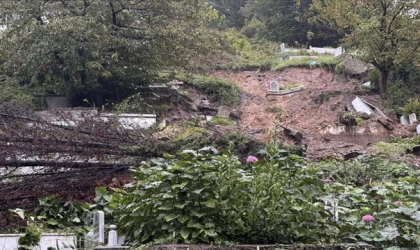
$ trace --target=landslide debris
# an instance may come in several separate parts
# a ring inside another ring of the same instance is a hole
[[[319,159],[327,157],[335,157],[342,158],[357,151],[363,153],[373,144],[379,141],[388,140],[391,135],[404,136],[410,136],[411,133],[400,126],[397,120],[391,121],[392,125],[386,126],[378,121],[377,117],[369,117],[355,112],[352,108],[351,102],[357,96],[362,97],[386,113],[379,96],[371,94],[361,87],[363,82],[345,79],[323,69],[289,68],[280,72],[260,72],[248,71],[240,72],[216,71],[211,74],[216,77],[233,81],[242,88],[240,110],[241,115],[238,125],[241,130],[261,131],[254,135],[260,140],[264,142],[268,141],[271,130],[279,123],[279,128],[289,128],[300,132],[304,135],[302,141],[296,141],[296,138],[283,134],[283,130],[279,129],[279,138],[287,145],[297,144],[306,146],[308,159]],[[265,97],[271,81],[278,81],[280,87],[302,85],[308,87],[301,91],[271,99]],[[348,119],[348,124],[343,124],[343,117]]]

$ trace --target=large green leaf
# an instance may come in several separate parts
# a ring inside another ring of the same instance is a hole
[[[165,216],[165,220],[168,222],[173,220],[181,216],[179,215],[174,214],[170,214]]]
[[[204,205],[209,208],[215,208],[218,202],[218,201],[214,199],[210,199],[204,202],[201,202],[202,205]]]
[[[183,239],[186,240],[187,240],[190,234],[190,232],[188,230],[184,229],[180,231],[180,233]]]

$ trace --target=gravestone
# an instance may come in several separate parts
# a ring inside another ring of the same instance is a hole
[[[84,242],[85,246],[85,249],[93,249],[95,246],[96,245],[94,241],[94,237],[93,232],[87,232],[89,233],[85,234]]]
[[[336,48],[334,52],[334,56],[335,58],[340,57],[343,53],[344,51],[342,47],[341,46],[337,48]]]
[[[229,118],[231,113],[231,109],[229,107],[225,106],[220,106],[218,109],[218,111],[217,116],[220,117],[225,118]]]
[[[325,203],[324,209],[328,211],[332,214],[332,216],[331,220],[335,222],[337,222],[339,220],[338,209],[338,202],[334,200],[326,200]]]
[[[373,112],[371,108],[358,97],[356,97],[352,102],[352,106],[353,106],[356,112],[360,112],[365,113],[370,116],[371,114],[372,116]]]
[[[280,46],[280,50],[281,52],[285,50],[285,45],[283,42]]]
[[[409,121],[410,125],[415,124],[413,123],[417,122],[417,118],[415,113],[413,113],[409,115]]]
[[[102,243],[106,242],[104,240],[104,223],[105,225],[104,218],[104,212],[102,211],[97,211],[94,213],[93,222],[93,230],[94,228],[93,235],[93,241],[95,242]]]
[[[279,85],[277,81],[271,81],[270,84],[270,89],[268,90],[273,91],[279,91]]]
[[[407,118],[408,117],[402,116],[401,115],[400,120],[401,124],[405,126],[405,125],[409,125],[409,122]]]
[[[110,230],[108,234],[108,246],[117,246],[118,244],[118,237],[116,229],[118,228],[114,225],[110,225]]]

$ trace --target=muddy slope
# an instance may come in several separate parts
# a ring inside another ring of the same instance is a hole
[[[220,78],[232,80],[242,88],[241,110],[242,114],[239,126],[246,130],[261,130],[261,133],[257,134],[257,138],[263,141],[268,141],[269,131],[274,127],[276,122],[281,125],[303,132],[304,138],[301,142],[297,142],[286,136],[279,134],[284,143],[289,144],[295,143],[307,145],[309,159],[317,159],[327,156],[335,156],[340,157],[352,151],[364,152],[369,146],[378,141],[387,139],[392,134],[408,136],[410,133],[394,122],[392,131],[378,123],[376,117],[364,120],[362,126],[345,126],[339,122],[339,118],[349,107],[351,110],[351,102],[361,88],[361,82],[349,81],[323,69],[315,69],[292,68],[279,72],[262,72],[258,73],[253,71],[237,72],[215,71],[213,75]],[[278,81],[280,86],[296,84],[302,84],[306,86],[305,90],[277,98],[273,100],[266,97],[269,81]],[[382,109],[380,96],[359,96]],[[269,111],[270,107],[280,107],[285,111],[281,117]]]

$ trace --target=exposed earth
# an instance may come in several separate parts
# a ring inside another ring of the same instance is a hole
[[[299,142],[288,136],[283,135],[280,128],[279,136],[285,144],[302,144],[307,146],[307,158],[312,159],[318,159],[326,156],[341,157],[352,152],[366,153],[371,145],[379,141],[386,141],[391,135],[408,136],[413,135],[401,126],[396,118],[394,118],[383,109],[380,97],[376,95],[366,95],[361,86],[363,82],[356,80],[349,80],[322,69],[290,68],[280,72],[256,72],[252,71],[238,72],[217,71],[212,74],[220,78],[233,81],[243,89],[240,109],[242,114],[239,123],[240,129],[258,131],[262,131],[255,135],[259,140],[268,141],[270,130],[275,127],[277,123],[282,126],[296,130],[303,134],[303,140]],[[346,126],[339,123],[339,118],[344,112],[352,110],[351,102],[357,95],[380,109],[392,119],[392,129],[387,128],[377,121],[377,117],[365,118],[360,126]],[[271,81],[278,81],[280,87],[290,85],[304,85],[308,88],[301,91],[271,99],[265,97]],[[281,116],[271,111],[273,107],[280,107],[284,111]]]

